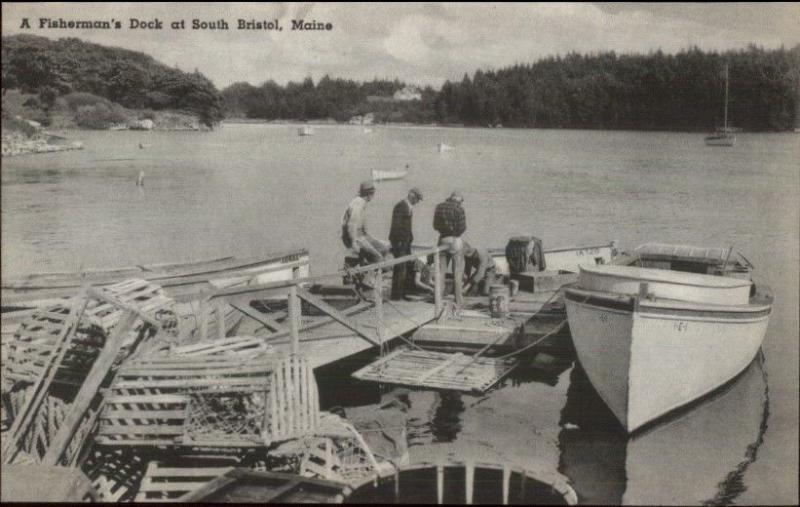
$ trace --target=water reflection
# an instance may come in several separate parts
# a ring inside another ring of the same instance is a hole
[[[27,169],[23,171],[17,171],[8,173],[8,179],[4,178],[3,184],[52,184],[61,183],[65,175],[61,171],[53,169]]]
[[[591,386],[579,365],[572,370],[566,404],[562,412],[559,445],[561,449],[559,471],[570,478],[583,503],[604,504],[730,504],[744,489],[743,475],[749,464],[754,461],[765,431],[768,412],[767,384],[760,355],[741,376],[712,396],[631,437],[627,436]]]

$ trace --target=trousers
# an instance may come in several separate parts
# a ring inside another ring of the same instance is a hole
[[[410,283],[408,279],[412,269],[412,262],[405,262],[394,266],[392,279],[391,300],[401,300],[407,293],[407,285]],[[404,242],[397,242],[392,244],[392,255],[396,258],[411,254],[411,247],[410,243]]]
[[[460,237],[452,236],[443,236],[439,238],[438,246],[448,246],[449,248],[440,254],[440,273],[446,273],[448,264],[452,259],[453,271],[453,286],[455,302],[457,306],[462,307],[464,302],[463,294],[464,259],[463,248],[463,242]]]

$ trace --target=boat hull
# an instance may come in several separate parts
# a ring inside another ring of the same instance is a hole
[[[373,181],[381,181],[401,179],[407,175],[407,171],[388,171],[372,170],[372,177]]]
[[[736,138],[731,136],[710,136],[704,139],[707,146],[728,147],[733,147],[735,144]]]
[[[577,355],[595,389],[627,431],[632,432],[650,422],[715,390],[742,372],[756,356],[766,333],[770,311],[770,306],[726,307],[711,311],[710,305],[694,305],[687,303],[638,303],[634,297],[593,297],[589,292],[568,290],[565,300],[570,328]]]
[[[34,308],[51,302],[55,299],[73,296],[85,283],[95,286],[108,285],[129,278],[139,278],[158,284],[172,297],[181,297],[209,287],[209,282],[213,285],[228,285],[243,280],[254,280],[255,284],[291,279],[293,269],[298,269],[301,277],[308,276],[309,259],[307,250],[298,250],[255,258],[242,258],[228,257],[219,259],[186,263],[142,265],[108,270],[33,274],[14,279],[4,278],[2,288],[2,305],[4,312],[8,307],[23,308]]]

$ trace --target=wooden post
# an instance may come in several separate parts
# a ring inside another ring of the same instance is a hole
[[[201,299],[199,303],[199,310],[198,310],[200,321],[200,340],[203,341],[207,340],[208,330],[208,325],[209,311],[208,313],[209,302],[205,299]]]
[[[289,298],[289,306],[288,304],[291,335],[291,350],[293,355],[299,354],[299,332],[301,311],[300,304],[297,294],[297,285],[292,285],[290,289]],[[292,276],[295,281],[299,277],[299,268],[292,268]]]
[[[217,340],[223,340],[226,336],[226,328],[225,317],[226,309],[223,300],[219,299],[215,302],[215,308],[217,327]]]
[[[444,477],[444,469],[442,465],[437,465],[436,469],[437,473],[437,503],[441,505],[443,503],[444,483],[443,485]]]
[[[509,490],[511,471],[508,465],[503,466],[502,491],[502,505],[508,505],[509,501]]]
[[[382,271],[380,268],[376,270],[376,276],[374,286],[374,298],[376,307],[377,323],[377,335],[381,353],[383,352],[384,342],[384,326],[383,303],[383,282]]]
[[[435,312],[435,316],[438,317],[442,311],[442,276],[443,274],[440,265],[440,260],[441,252],[437,249],[434,253],[434,292]]]
[[[297,287],[293,285],[290,289],[288,305],[291,336],[291,352],[294,356],[299,353],[299,338],[300,316],[300,305],[297,293]]]
[[[54,466],[58,465],[83,417],[90,406],[113,364],[128,334],[132,330],[137,318],[137,314],[127,311],[120,320],[92,367],[60,426],[59,430],[42,460],[42,464]]]
[[[475,473],[474,463],[470,461],[465,463],[465,485],[466,489],[465,494],[466,499],[465,503],[469,505],[473,504],[474,480],[474,471]]]

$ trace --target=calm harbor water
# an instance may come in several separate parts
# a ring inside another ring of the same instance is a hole
[[[543,238],[546,248],[616,240],[627,249],[647,241],[735,247],[757,265],[757,277],[772,287],[776,300],[761,360],[718,394],[631,439],[623,435],[571,357],[519,371],[484,397],[422,391],[410,392],[411,455],[440,454],[512,462],[565,475],[585,503],[773,504],[798,502],[798,267],[800,263],[800,135],[740,134],[735,148],[707,148],[699,134],[537,130],[410,128],[315,127],[314,136],[299,137],[295,125],[226,125],[216,132],[70,132],[86,144],[82,151],[2,159],[2,275],[209,258],[227,255],[254,255],[300,247],[311,250],[313,273],[324,273],[340,267],[342,250],[338,235],[341,212],[372,169],[410,171],[406,180],[381,183],[370,207],[370,227],[377,237],[387,237],[392,206],[412,184],[421,188],[426,197],[415,212],[415,242],[429,245],[436,239],[431,225],[433,208],[455,188],[464,193],[470,243],[481,246],[503,246],[512,234],[532,234]],[[328,404],[376,405],[390,393],[352,382],[324,395]],[[455,151],[438,153],[439,141],[455,146]],[[134,186],[140,170],[145,172],[144,190]]]

